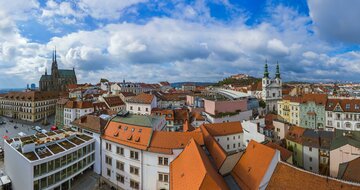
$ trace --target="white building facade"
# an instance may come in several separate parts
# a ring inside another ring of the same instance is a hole
[[[12,181],[12,186],[14,190],[21,190],[25,189],[29,190],[52,189],[58,190],[71,188],[73,181],[72,179],[86,170],[92,168],[94,164],[95,153],[94,146],[94,139],[86,135],[69,130],[69,131],[58,130],[54,132],[48,133],[41,137],[32,136],[28,136],[17,139],[12,139],[4,142],[4,151],[6,152],[4,160],[5,164],[5,171]],[[39,142],[45,142],[44,144],[40,144]]]

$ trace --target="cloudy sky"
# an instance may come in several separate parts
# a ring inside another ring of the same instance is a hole
[[[79,83],[98,82],[100,78],[107,78],[112,81],[120,81],[124,80],[154,82],[165,80],[172,82],[181,81],[215,81],[236,73],[247,73],[258,77],[262,76],[264,61],[268,60],[271,73],[273,76],[276,62],[280,63],[282,76],[285,80],[324,81],[343,80],[360,81],[360,9],[360,0],[250,0],[194,0],[190,1],[176,0],[57,0],[0,0],[0,88],[15,87],[23,87],[28,83],[37,83],[47,67],[50,71],[52,48],[57,47],[59,67],[69,69],[75,67]]]

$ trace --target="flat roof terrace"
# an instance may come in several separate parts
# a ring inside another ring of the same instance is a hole
[[[93,139],[93,138],[82,133],[73,130],[69,128],[67,129],[63,129],[45,133],[44,134],[40,133],[33,135],[23,137],[19,138],[15,138],[6,140],[6,142],[20,153],[24,155],[28,160],[33,161],[41,159],[52,156],[70,149],[73,148]]]

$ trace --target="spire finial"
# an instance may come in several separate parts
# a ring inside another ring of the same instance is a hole
[[[55,59],[54,59],[56,63],[56,45],[54,51],[55,55]]]
[[[281,78],[280,75],[279,64],[277,61],[276,72],[275,77],[280,79]]]
[[[269,78],[269,74],[268,70],[267,59],[265,61],[265,65],[264,78]]]

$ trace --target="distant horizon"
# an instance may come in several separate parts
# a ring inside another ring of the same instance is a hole
[[[234,0],[216,1],[146,1],[142,0],[102,2],[98,0],[62,1],[16,0],[14,1],[0,1],[0,8],[2,24],[0,28],[0,66],[0,86],[5,88],[20,87],[27,83],[38,83],[45,70],[51,73],[52,52],[56,46],[58,69],[75,69],[78,83],[95,83],[101,78],[111,78],[116,81],[120,81],[124,78],[130,81],[152,82],[157,81],[191,81],[214,82],[236,73],[246,73],[252,76],[261,77],[264,69],[264,64],[268,62],[270,75],[273,76],[276,64],[279,63],[283,81],[302,81],[306,82],[331,81],[359,81],[360,69],[360,23],[353,18],[360,18],[360,3],[356,0],[341,1],[309,0],[288,1],[278,0],[238,1]]]

